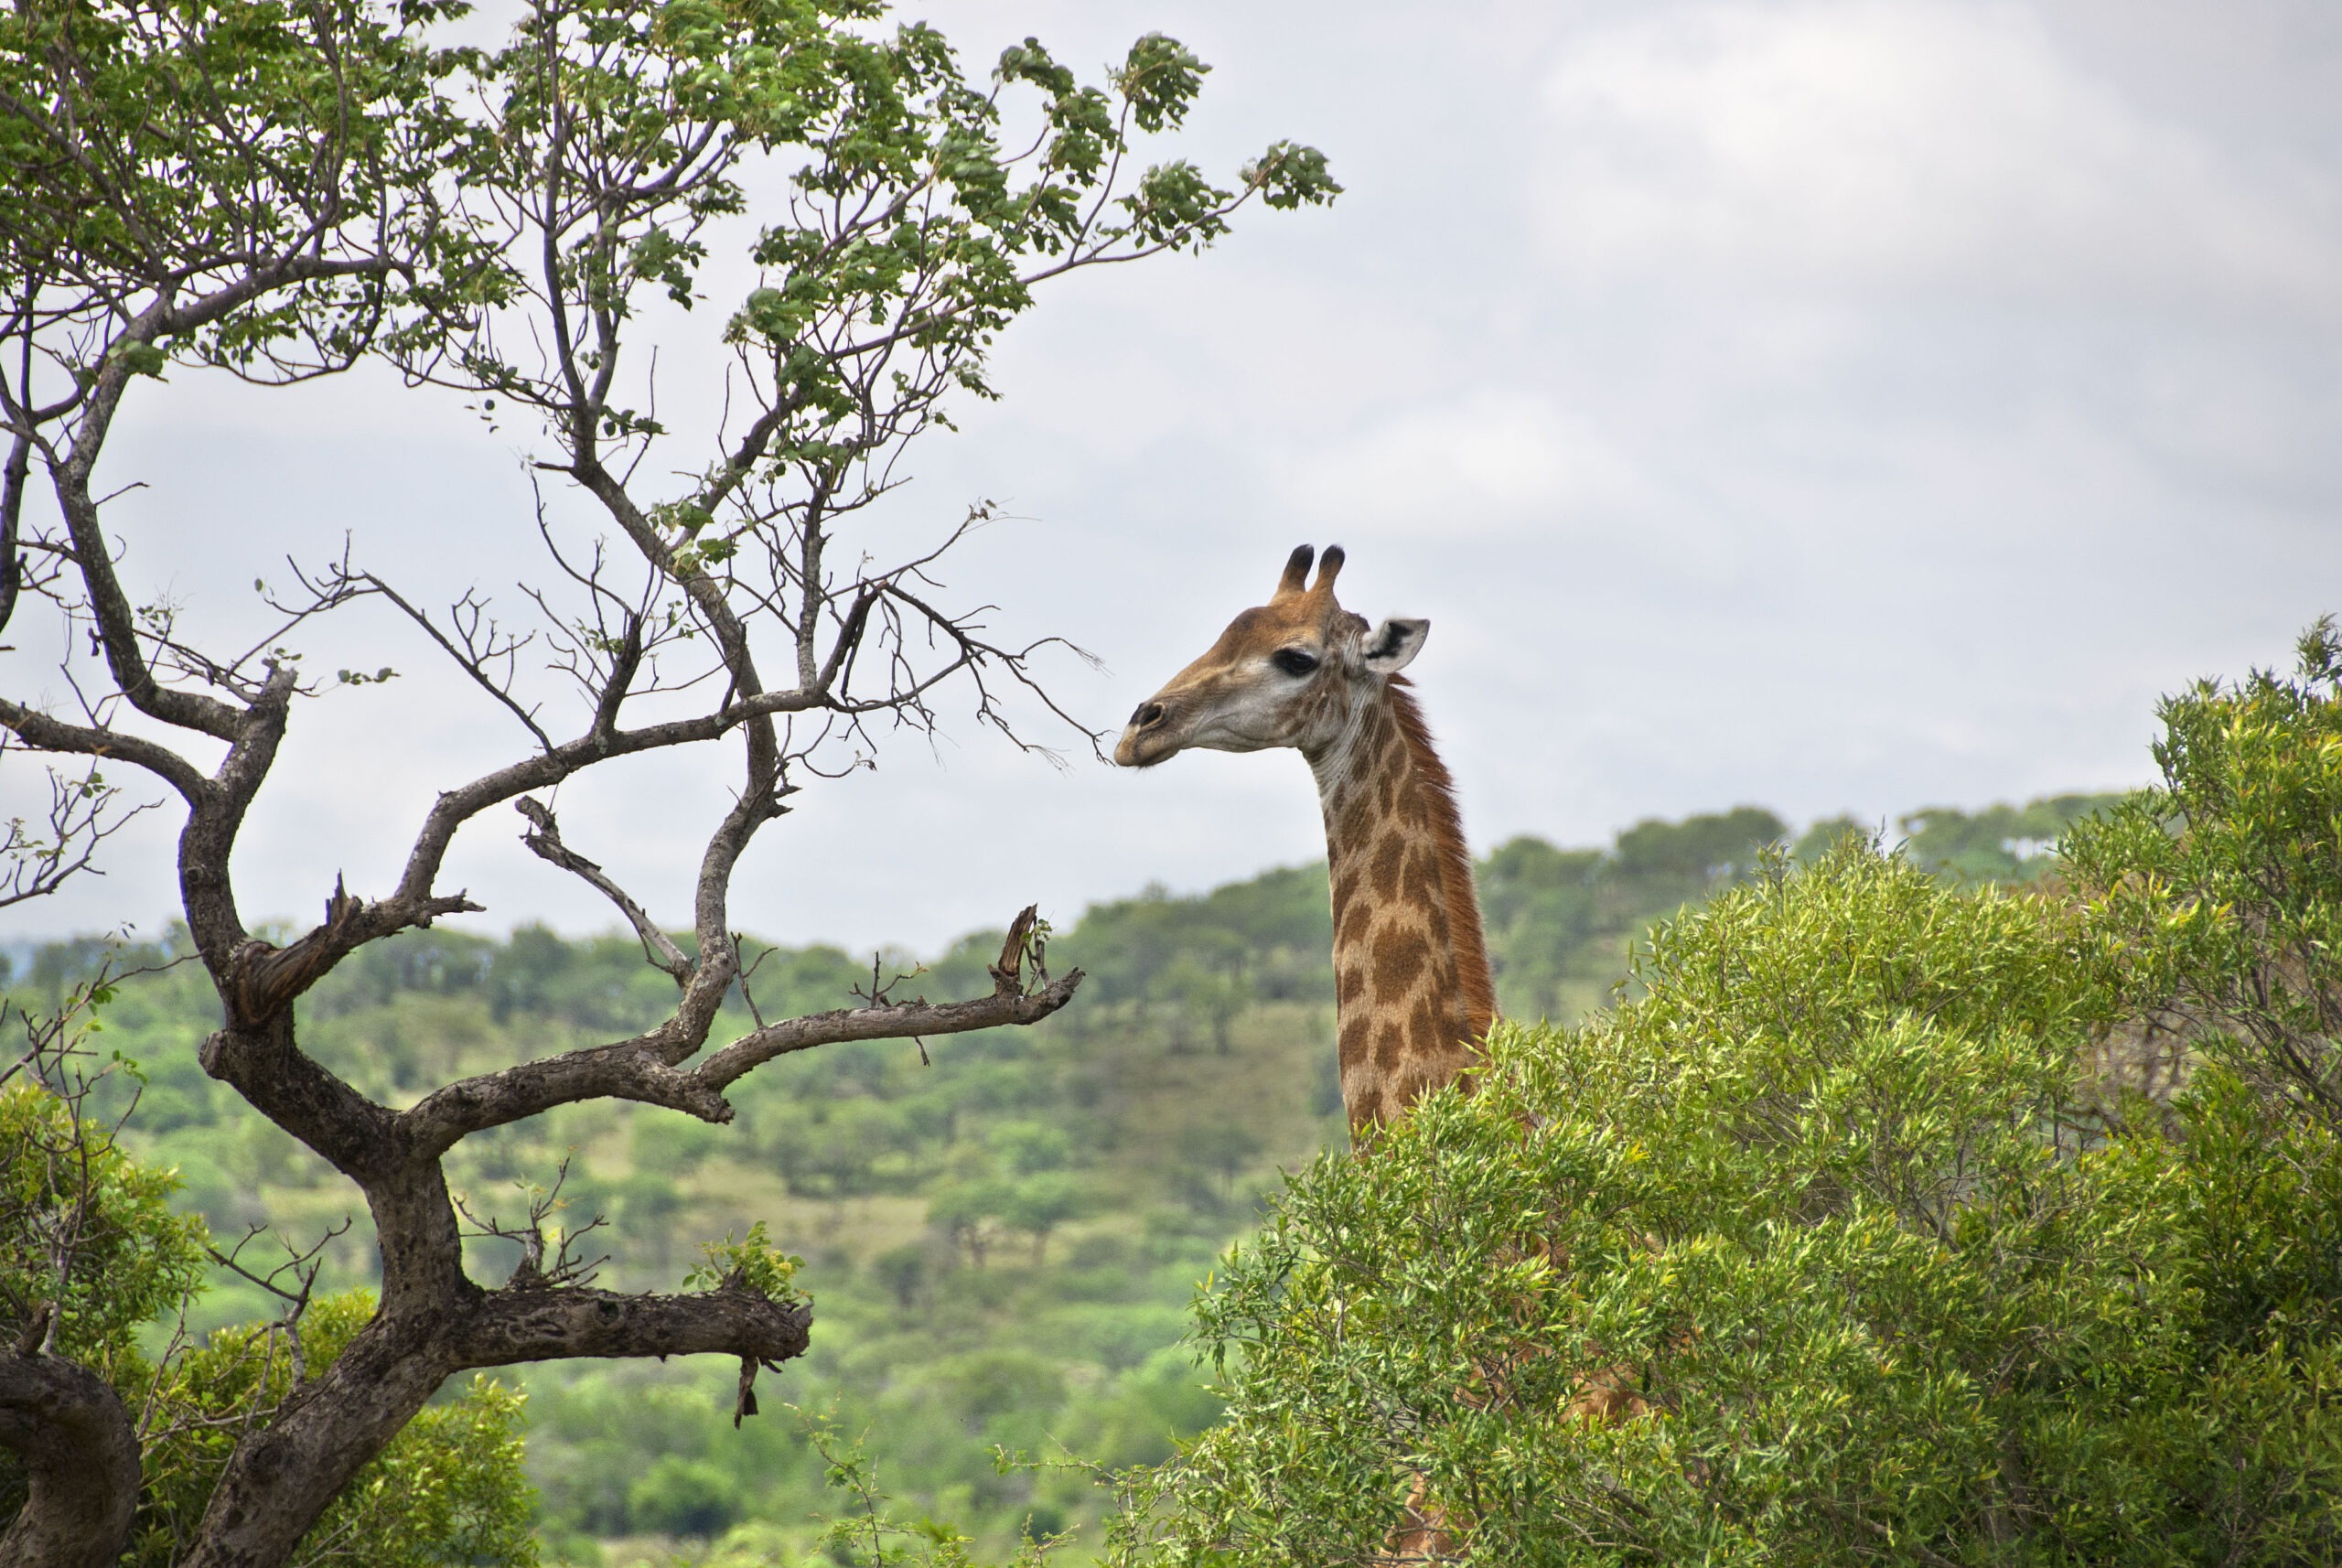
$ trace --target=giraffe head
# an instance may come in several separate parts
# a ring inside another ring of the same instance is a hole
[[[1149,767],[1192,747],[1237,752],[1287,746],[1319,755],[1338,744],[1351,720],[1420,650],[1428,633],[1428,620],[1387,618],[1376,628],[1339,606],[1332,587],[1346,557],[1339,545],[1327,548],[1313,584],[1307,579],[1315,551],[1305,544],[1292,552],[1271,602],[1239,613],[1215,643],[1133,713],[1114,753],[1123,767]]]

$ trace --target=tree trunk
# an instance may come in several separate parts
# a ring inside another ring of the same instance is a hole
[[[377,1317],[319,1377],[293,1392],[269,1424],[238,1444],[209,1502],[182,1568],[272,1568],[283,1563],[353,1475],[393,1439],[445,1380],[448,1369],[406,1333]]]
[[[91,1370],[53,1357],[0,1349],[0,1444],[19,1455],[28,1475],[28,1495],[22,1510],[0,1540],[0,1568],[113,1568],[127,1547],[141,1482],[139,1445],[130,1416],[113,1390]]]

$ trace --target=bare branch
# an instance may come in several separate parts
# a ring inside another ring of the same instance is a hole
[[[589,1357],[644,1357],[718,1353],[774,1364],[802,1355],[810,1341],[811,1308],[800,1303],[774,1300],[749,1287],[725,1285],[708,1292],[679,1294],[626,1294],[577,1286],[555,1288],[523,1283],[484,1294],[449,1333],[454,1369]]]
[[[1069,1004],[1085,974],[1076,969],[1034,991],[1003,993],[955,1003],[841,1010],[789,1020],[747,1035],[715,1053],[691,1076],[699,1082],[718,1090],[776,1057],[824,1045],[858,1040],[939,1036],[999,1026],[1030,1025],[1048,1016]]]
[[[19,524],[32,444],[29,430],[19,429],[13,435],[5,467],[0,467],[0,630],[4,630],[12,617],[23,583],[23,565],[19,544]]]
[[[27,747],[45,752],[82,755],[99,758],[117,757],[152,772],[172,786],[192,807],[208,802],[216,792],[215,786],[177,753],[146,739],[103,727],[70,725],[11,700],[0,697],[0,725],[16,734]]]
[[[154,719],[233,743],[242,736],[244,714],[215,698],[162,684],[140,647],[138,618],[115,573],[89,484],[98,456],[138,360],[133,351],[198,331],[280,287],[306,281],[385,273],[398,264],[383,257],[347,261],[295,254],[259,262],[209,293],[182,300],[167,291],[112,338],[95,374],[69,451],[45,450],[55,496],[71,538],[102,651],[121,693],[134,707]]]
[[[158,801],[117,807],[120,788],[107,784],[94,764],[81,780],[71,780],[49,769],[50,801],[45,835],[18,817],[7,822],[5,842],[0,842],[0,862],[5,862],[5,872],[0,875],[0,908],[53,893],[74,875],[91,868],[100,846]]]
[[[922,1001],[832,1011],[768,1025],[725,1047],[694,1069],[682,1070],[668,1060],[677,1023],[627,1041],[574,1051],[457,1081],[434,1092],[395,1119],[400,1133],[412,1148],[435,1155],[473,1133],[534,1116],[557,1105],[600,1097],[661,1105],[719,1123],[730,1122],[734,1112],[721,1091],[757,1067],[781,1055],[844,1041],[940,1036],[1039,1022],[1068,1004],[1084,976],[1079,969],[1027,988],[1021,976],[1034,916],[1030,908],[1021,915],[994,970],[995,990],[990,996],[933,1005]]]
[[[650,962],[671,975],[681,985],[688,983],[694,963],[657,925],[644,909],[594,863],[566,847],[562,842],[553,813],[540,801],[525,797],[514,802],[516,809],[532,824],[521,842],[539,857],[580,877],[614,903],[633,928]]]
[[[553,743],[537,720],[534,708],[524,708],[510,692],[512,657],[535,638],[533,633],[500,638],[498,624],[486,617],[486,606],[468,592],[449,607],[454,636],[443,631],[429,617],[373,573],[354,574],[349,580],[366,585],[369,591],[386,598],[422,628],[475,683],[513,715],[547,751],[553,749]],[[506,667],[502,680],[491,673],[489,666],[500,661]]]
[[[346,1219],[328,1228],[311,1247],[296,1250],[280,1238],[276,1238],[287,1255],[285,1261],[263,1273],[245,1266],[241,1261],[242,1251],[254,1239],[269,1230],[263,1222],[252,1225],[235,1245],[223,1253],[215,1247],[206,1246],[206,1251],[215,1263],[279,1297],[295,1309],[306,1308],[318,1269],[318,1259],[326,1247],[349,1230],[352,1222]],[[276,1283],[287,1273],[293,1274],[300,1288],[291,1291]]]
[[[605,1225],[606,1219],[598,1213],[582,1228],[557,1228],[553,1263],[547,1268],[544,1258],[546,1220],[566,1205],[559,1195],[569,1173],[571,1162],[564,1156],[549,1188],[528,1183],[517,1183],[528,1198],[527,1218],[520,1227],[507,1227],[491,1215],[484,1219],[475,1216],[460,1198],[455,1199],[457,1210],[473,1229],[468,1235],[509,1241],[520,1246],[522,1254],[505,1287],[511,1289],[549,1288],[588,1284],[607,1255],[587,1259],[572,1251],[578,1240]]]

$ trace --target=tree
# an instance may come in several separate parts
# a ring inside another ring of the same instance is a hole
[[[886,1250],[873,1261],[874,1273],[893,1296],[899,1309],[907,1313],[915,1305],[926,1283],[929,1270],[929,1248],[921,1241],[913,1241]]]
[[[1749,881],[1658,927],[1637,970],[1646,993],[1572,1030],[1500,1028],[1475,1090],[1430,1098],[1363,1158],[1320,1157],[1198,1303],[1198,1336],[1216,1359],[1230,1412],[1187,1452],[1130,1481],[1121,1560],[1255,1563],[1353,1560],[1392,1540],[1418,1476],[1465,1562],[1564,1564],[1738,1560],[1922,1564],[2322,1564],[2342,1550],[2342,1132],[2331,1121],[2330,954],[2342,938],[2332,886],[2337,814],[2335,639],[2323,625],[2304,642],[2301,677],[2205,686],[2165,703],[2164,784],[2069,830],[2055,879],[2036,888],[1950,885],[1853,837],[1802,868],[1776,853]],[[2109,1038],[2176,1015],[2194,1065],[2166,1104],[2152,1104],[2098,1069]]]
[[[936,1036],[1045,1018],[1070,1000],[1080,975],[1042,972],[1028,916],[1013,927],[989,995],[940,1004],[876,994],[861,1008],[770,1022],[710,1050],[717,1006],[736,988],[757,1005],[727,916],[734,867],[804,779],[852,765],[887,726],[931,729],[948,695],[1021,746],[1010,693],[1054,714],[1034,662],[1049,642],[1000,642],[935,587],[935,564],[977,519],[890,563],[833,550],[954,395],[983,396],[989,346],[1051,277],[1211,242],[1247,201],[1294,208],[1337,190],[1313,150],[1280,143],[1223,189],[1181,160],[1137,170],[1142,139],[1181,125],[1206,68],[1170,38],[1142,38],[1103,86],[1086,86],[1033,41],[1004,52],[989,85],[969,83],[941,36],[921,24],[885,30],[877,0],[532,0],[504,48],[450,47],[436,31],[461,8],[446,3],[28,0],[0,20],[0,407],[11,441],[0,520],[0,620],[39,599],[56,610],[70,711],[0,697],[0,728],[60,763],[55,822],[20,841],[21,893],[52,888],[124,821],[124,768],[161,779],[186,810],[177,864],[188,937],[221,1002],[203,1065],[362,1190],[381,1247],[381,1299],[345,1350],[235,1446],[184,1561],[208,1568],[282,1563],[333,1498],[452,1374],[532,1359],[720,1353],[741,1359],[743,1412],[754,1374],[804,1349],[810,1313],[750,1255],[710,1288],[645,1297],[596,1291],[535,1211],[504,1227],[524,1262],[492,1287],[469,1279],[441,1157],[461,1139],[573,1101],[617,1097],[728,1122],[727,1087],[774,1056],[840,1040]],[[599,538],[536,516],[547,568],[517,605],[469,593],[438,610],[368,567],[357,540],[261,596],[279,624],[250,647],[208,648],[104,524],[100,457],[143,380],[174,371],[294,385],[374,359],[537,435],[536,473],[591,503]],[[607,897],[677,989],[671,1012],[650,1028],[434,1089],[401,1110],[365,1098],[301,1050],[296,1002],[321,976],[371,942],[478,906],[441,882],[450,844],[500,807],[523,815],[529,848]],[[231,856],[296,713],[393,668],[321,678],[296,657],[314,624],[368,601],[392,609],[452,675],[447,698],[501,716],[517,742],[510,763],[446,788],[415,825],[397,886],[370,898],[334,885],[322,922],[283,944],[252,934],[238,899]],[[707,829],[684,942],[560,834],[544,792],[622,757],[718,744],[733,750],[735,802]],[[710,328],[729,357],[727,424],[706,446],[661,424],[642,312],[663,300],[690,306],[719,252],[756,269],[756,284]],[[27,506],[38,473],[56,518]]]
[[[1971,814],[1950,807],[1933,807],[1902,816],[1897,824],[1906,837],[1906,853],[1916,864],[1937,874],[2014,883],[2037,876],[2053,868],[2056,845],[2073,822],[2115,805],[2122,797],[2111,795],[2066,795],[2035,800],[2024,805],[1994,804]],[[1842,832],[1848,824],[1831,824]]]
[[[1227,1056],[1231,1050],[1230,1026],[1254,1000],[1251,988],[1238,971],[1211,969],[1187,954],[1180,954],[1156,974],[1149,988],[1151,993],[1173,1004],[1184,1017],[1200,1020],[1212,1037],[1217,1055]]]
[[[1235,1178],[1262,1154],[1265,1145],[1259,1134],[1248,1126],[1232,1121],[1212,1120],[1194,1124],[1181,1137],[1181,1153],[1184,1158],[1219,1176],[1221,1201],[1232,1203]]]
[[[954,1182],[935,1191],[928,1205],[928,1222],[950,1240],[955,1249],[965,1248],[972,1267],[983,1271],[996,1226],[1010,1204],[1013,1193],[1009,1184],[996,1176],[978,1176]]]
[[[1710,880],[1745,878],[1754,870],[1763,846],[1783,840],[1787,829],[1778,817],[1765,809],[1743,806],[1725,813],[1695,815],[1677,824],[1651,818],[1618,834],[1615,854],[1621,870],[1630,875],[1673,877],[1695,890]]]
[[[1000,1215],[1009,1226],[1025,1231],[1033,1238],[1033,1264],[1037,1268],[1044,1262],[1048,1239],[1063,1222],[1079,1217],[1085,1211],[1090,1193],[1081,1177],[1067,1170],[1040,1171],[1018,1178],[1007,1187]]]

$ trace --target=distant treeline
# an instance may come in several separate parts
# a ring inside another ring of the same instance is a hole
[[[1609,849],[1561,849],[1533,835],[1512,838],[1476,864],[1502,1007],[1511,1017],[1566,1017],[1582,1011],[1623,975],[1626,945],[1654,918],[1754,875],[1769,846],[1808,862],[1847,833],[1884,837],[1926,871],[1964,881],[2017,883],[2042,875],[2066,823],[2110,805],[2119,796],[2071,794],[1968,812],[1941,806],[1903,815],[1893,827],[1844,817],[1820,822],[1797,836],[1775,812],[1749,805],[1675,822],[1649,819],[1622,832]],[[1131,899],[1093,905],[1059,947],[1091,975],[1090,998],[1100,1003],[1178,1002],[1208,1021],[1224,1020],[1252,1000],[1332,1001],[1330,918],[1323,863],[1270,872],[1197,897],[1173,897],[1157,887]]]
[[[1476,864],[1502,1004],[1509,1016],[1561,1015],[1595,1000],[1581,990],[1617,980],[1622,945],[1655,917],[1755,874],[1768,846],[1807,862],[1848,832],[1884,838],[1923,869],[1959,880],[2014,883],[2040,875],[2065,825],[2119,799],[2113,794],[2068,794],[1973,811],[1937,806],[1900,816],[1892,827],[1843,816],[1817,822],[1797,836],[1775,812],[1750,805],[1672,822],[1649,819],[1619,833],[1610,849],[1562,849],[1537,836],[1514,837]],[[1227,1020],[1254,1001],[1332,1001],[1331,932],[1324,864],[1277,869],[1193,897],[1151,887],[1133,897],[1095,904],[1049,945],[1053,964],[1081,966],[1090,977],[1082,1000],[1094,1004],[1176,1003],[1223,1033]],[[625,935],[566,939],[542,926],[521,926],[504,941],[439,928],[360,949],[304,1001],[306,1015],[321,1021],[384,1004],[399,993],[480,996],[500,1023],[518,1014],[553,1016],[587,1031],[641,1028],[665,1015],[673,985]],[[862,958],[825,944],[772,950],[757,963],[748,984],[765,1017],[853,1005],[876,979],[937,998],[983,988],[1001,933],[980,930],[921,965],[898,950]],[[77,938],[38,946],[20,976],[0,953],[0,981],[56,995],[111,952],[118,965],[159,962],[174,950],[174,939],[124,950],[96,938]]]

